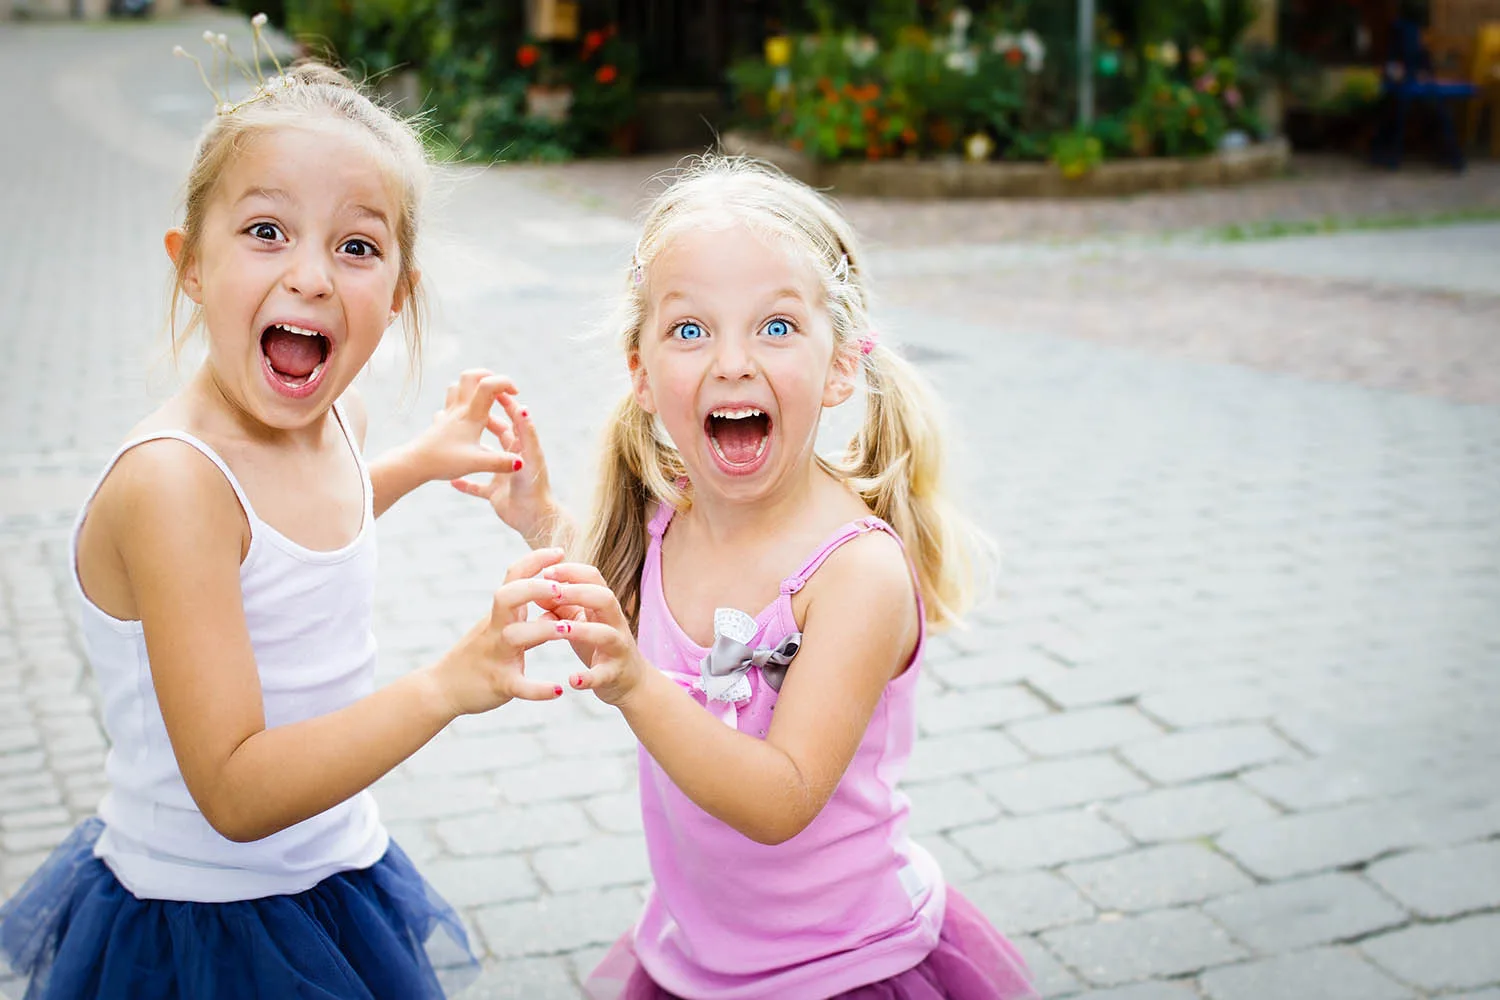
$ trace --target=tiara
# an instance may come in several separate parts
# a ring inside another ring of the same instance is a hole
[[[250,60],[248,64],[234,53],[225,34],[204,30],[202,37],[211,49],[211,64],[206,67],[203,61],[179,45],[173,48],[174,55],[191,60],[197,67],[202,81],[214,99],[216,114],[222,116],[269,97],[278,90],[284,90],[294,85],[296,80],[286,74],[272,47],[262,34],[262,29],[267,23],[267,15],[259,12],[251,20],[252,36]],[[250,97],[236,103],[228,101],[231,69],[236,69],[248,81],[256,86]],[[276,67],[276,75],[268,78],[260,71],[262,51]]]

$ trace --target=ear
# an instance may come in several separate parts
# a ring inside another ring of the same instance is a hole
[[[654,402],[654,395],[650,386],[649,377],[639,351],[632,351],[629,357],[628,363],[633,393],[638,405],[647,413],[655,416],[657,412]]]
[[[164,246],[169,257],[180,275],[183,290],[195,304],[202,304],[200,277],[196,260],[188,260],[184,267],[183,258],[186,241],[186,232],[179,228],[172,228],[167,231],[164,237]]]
[[[823,392],[822,405],[826,408],[836,407],[847,401],[853,395],[856,385],[860,355],[847,344],[837,349],[832,359]]]
[[[398,280],[390,309],[390,322],[394,323],[399,316],[412,295],[414,295],[419,285],[422,275],[420,268],[414,267],[410,270],[408,280],[404,281]]]

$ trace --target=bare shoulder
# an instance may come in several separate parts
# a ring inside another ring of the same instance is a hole
[[[243,509],[227,477],[210,458],[186,442],[168,437],[137,444],[122,455],[102,484],[92,509],[111,523],[127,529],[119,535],[139,535],[137,541],[154,540],[166,533],[178,538],[206,532],[238,538],[248,526]]]
[[[344,414],[349,423],[349,428],[362,452],[364,449],[368,424],[368,411],[362,395],[355,386],[350,385],[338,399]]]
[[[810,598],[815,601],[823,595],[838,595],[841,604],[855,599],[873,615],[900,615],[906,609],[915,607],[913,580],[904,549],[896,539],[885,531],[871,530],[849,540],[833,551],[809,583]]]

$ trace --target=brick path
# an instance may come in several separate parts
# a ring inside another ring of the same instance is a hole
[[[915,830],[949,874],[1023,948],[1049,997],[1186,998],[1500,996],[1500,742],[1493,721],[1500,708],[1500,400],[1494,342],[1500,287],[1483,279],[1495,226],[1236,248],[971,245],[1015,233],[1013,214],[1073,212],[1074,223],[1190,203],[1217,218],[1263,218],[1265,192],[1201,192],[1086,206],[856,206],[854,213],[878,238],[884,326],[938,382],[966,442],[960,470],[1006,557],[998,598],[935,647],[923,684],[920,745],[908,778]],[[192,69],[166,53],[202,29],[192,22],[94,30],[38,25],[0,30],[0,78],[11,101],[0,201],[11,237],[0,251],[4,393],[0,395],[0,897],[12,890],[100,795],[104,742],[71,625],[64,538],[80,496],[119,436],[172,382],[156,357],[166,270],[159,247],[193,129],[205,110]],[[585,696],[462,720],[376,787],[391,830],[470,922],[488,969],[476,997],[561,998],[635,914],[646,877],[627,728]],[[613,350],[595,334],[633,238],[610,191],[632,191],[651,163],[487,170],[450,179],[425,262],[441,303],[423,382],[407,386],[394,354],[378,356],[366,381],[374,451],[421,427],[449,376],[483,364],[514,374],[538,417],[566,496],[581,504],[602,408],[622,386]],[[437,654],[477,616],[519,545],[475,504],[434,485],[382,517],[378,633],[386,678]],[[1493,171],[1460,179],[1418,174],[1340,181],[1335,208],[1400,191],[1422,203],[1494,204]],[[932,238],[931,214],[982,219],[959,241]],[[1414,260],[1407,281],[1380,263],[1391,247]],[[1424,267],[1456,244],[1471,266]],[[560,678],[567,661],[547,657],[535,669]]]

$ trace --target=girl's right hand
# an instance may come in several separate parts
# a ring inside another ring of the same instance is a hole
[[[627,618],[616,597],[596,567],[579,563],[563,563],[543,570],[543,577],[560,585],[550,603],[569,612],[572,616],[546,622],[554,632],[549,638],[567,640],[587,669],[570,676],[569,682],[577,690],[592,690],[603,702],[620,707],[649,668],[638,649]]]
[[[525,677],[524,652],[556,637],[555,622],[528,619],[528,606],[535,601],[556,601],[561,585],[535,575],[563,559],[563,550],[554,548],[535,550],[514,563],[507,572],[504,584],[495,592],[490,616],[476,624],[458,644],[428,669],[439,694],[454,716],[490,711],[515,698],[537,701],[553,700],[563,693],[562,687]]]

